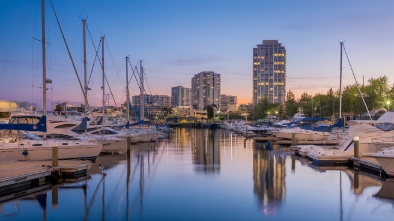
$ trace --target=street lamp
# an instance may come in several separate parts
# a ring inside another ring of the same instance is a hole
[[[388,100],[386,101],[387,105],[387,112],[389,109],[390,101]]]

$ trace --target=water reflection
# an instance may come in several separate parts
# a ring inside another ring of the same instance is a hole
[[[389,200],[394,206],[394,179],[388,179],[384,181],[382,181],[383,184],[381,188],[375,195],[375,197],[377,197],[383,199]]]
[[[264,215],[275,215],[280,210],[284,203],[286,192],[286,188],[285,179],[286,173],[285,166],[286,152],[283,152],[281,148],[277,147],[278,148],[273,147],[270,143],[255,143],[253,151],[253,170],[254,192],[258,198],[259,202],[259,206],[262,210]]]
[[[100,156],[89,171],[91,178],[80,182],[60,185],[27,197],[20,198],[0,203],[0,220],[185,220],[302,220],[317,217],[321,220],[391,220],[394,213],[394,180],[383,181],[348,168],[343,170],[336,168],[311,168],[307,159],[290,156],[288,147],[283,148],[266,143],[256,143],[247,141],[245,146],[243,137],[223,131],[213,131],[197,129],[180,129],[173,133],[170,139],[157,143],[133,144],[129,154]]]
[[[201,130],[194,130],[192,138],[192,160],[195,165],[194,169],[198,172],[211,173],[220,173],[220,134],[219,130],[212,130],[205,129]]]
[[[374,177],[371,175],[363,174],[358,171],[354,171],[349,169],[345,169],[344,171],[343,169],[343,173],[347,175],[350,181],[353,192],[356,196],[362,194],[365,189],[369,187],[378,187],[382,186],[382,181],[377,178],[378,177]]]

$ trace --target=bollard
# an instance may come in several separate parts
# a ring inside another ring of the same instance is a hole
[[[52,167],[58,167],[58,147],[52,147]]]
[[[354,158],[358,158],[359,156],[359,138],[360,137],[357,136],[353,137],[354,145]]]
[[[296,137],[294,131],[292,134],[292,144],[293,146],[296,145]]]

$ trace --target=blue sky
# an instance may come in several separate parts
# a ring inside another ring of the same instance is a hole
[[[170,95],[171,87],[180,85],[190,87],[192,76],[202,71],[214,71],[221,74],[222,94],[238,96],[239,103],[249,103],[252,98],[252,49],[263,40],[278,39],[287,49],[287,90],[292,90],[298,97],[302,92],[315,93],[324,93],[330,88],[339,89],[339,41],[344,41],[350,60],[358,81],[385,75],[393,82],[394,50],[393,14],[394,1],[347,0],[280,0],[276,1],[254,0],[210,0],[116,0],[70,0],[66,1],[52,0],[81,78],[83,74],[82,53],[82,30],[81,19],[85,17],[91,34],[97,48],[100,36],[105,35],[105,70],[117,104],[125,100],[125,56],[129,55],[133,66],[142,59],[151,87],[152,93]],[[0,45],[0,99],[23,100],[41,103],[41,44],[35,39],[41,39],[41,0],[0,0],[0,18],[2,30]],[[67,101],[82,102],[83,98],[49,1],[46,1],[47,58],[48,78],[54,80],[48,91],[48,100],[53,101]],[[89,102],[93,105],[101,105],[101,71],[95,63],[90,83]],[[95,53],[89,35],[87,41],[87,59],[89,76],[92,68]],[[353,84],[354,80],[345,56],[344,58],[343,73],[343,85]],[[132,95],[138,94],[137,83],[133,79],[130,86]]]

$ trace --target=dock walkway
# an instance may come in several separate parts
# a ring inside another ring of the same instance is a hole
[[[58,163],[58,167],[52,167],[52,161],[0,161],[0,201],[7,199],[11,199],[31,192],[30,190],[38,187],[47,186],[56,183],[60,180],[62,182],[77,180],[82,177],[86,177],[86,171],[91,165],[91,163],[87,161],[77,160],[60,160]]]

